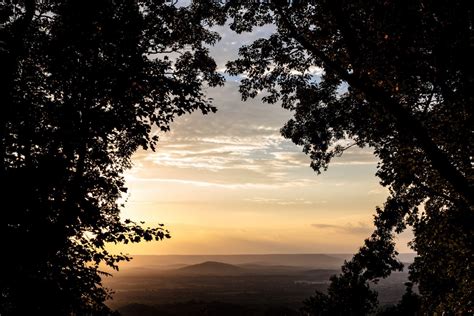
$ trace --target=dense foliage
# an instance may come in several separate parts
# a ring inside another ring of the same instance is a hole
[[[363,267],[356,261],[351,261],[344,264],[340,275],[335,275],[330,278],[331,282],[326,293],[316,292],[316,294],[305,301],[302,309],[303,315],[331,316],[329,315],[340,316],[346,315],[357,316],[362,316],[367,315],[373,312],[377,304],[377,293],[371,289],[362,273]]]
[[[0,1],[0,103],[0,169],[2,209],[0,217],[0,238],[3,244],[0,281],[0,315],[32,315],[107,314],[111,311],[103,304],[110,294],[102,286],[100,264],[116,267],[118,262],[129,257],[108,253],[105,244],[160,240],[170,236],[162,226],[147,228],[141,224],[120,218],[120,199],[126,191],[122,174],[131,165],[130,156],[140,147],[153,149],[157,139],[151,128],[167,132],[174,117],[197,110],[205,114],[216,110],[200,89],[205,85],[215,86],[222,84],[223,78],[215,72],[216,66],[206,47],[218,40],[218,35],[206,29],[216,21],[212,7],[204,8],[198,4],[180,8],[166,1],[136,0],[26,0],[22,1]]]
[[[226,8],[233,20],[231,27],[237,32],[244,32],[268,23],[276,25],[275,33],[240,48],[240,58],[227,64],[229,73],[234,75],[245,74],[240,87],[243,98],[255,97],[260,90],[267,91],[264,102],[281,102],[283,107],[292,111],[295,115],[282,129],[283,135],[302,147],[312,160],[311,166],[318,172],[327,168],[332,158],[342,154],[350,146],[371,147],[379,160],[377,175],[382,185],[389,187],[390,195],[382,208],[378,208],[375,218],[376,230],[350,264],[363,267],[349,272],[360,274],[368,282],[388,275],[391,270],[402,268],[397,260],[393,237],[410,226],[415,234],[410,246],[419,254],[410,269],[410,278],[419,286],[424,312],[472,313],[474,308],[473,250],[474,196],[472,158],[474,139],[473,127],[474,83],[473,59],[474,15],[472,4],[468,1],[365,1],[323,0],[314,1],[231,2]],[[333,295],[319,295],[311,301],[317,315],[322,305],[331,307]],[[346,277],[344,273],[334,279],[332,287],[339,288],[338,282]]]

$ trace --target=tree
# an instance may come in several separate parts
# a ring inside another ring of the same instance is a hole
[[[167,132],[174,117],[198,110],[205,114],[216,110],[202,92],[203,85],[217,86],[223,83],[223,78],[216,71],[216,64],[208,54],[207,45],[212,45],[219,36],[206,28],[221,20],[221,15],[211,5],[196,3],[186,7],[178,7],[166,1],[130,0],[46,0],[0,1],[0,64],[1,74],[0,169],[2,209],[0,217],[0,238],[3,242],[0,283],[0,314],[5,315],[98,315],[111,313],[104,303],[111,293],[102,287],[100,263],[117,269],[117,262],[130,259],[125,255],[108,253],[106,243],[128,243],[169,238],[169,233],[161,226],[146,228],[143,224],[121,219],[119,200],[126,191],[122,173],[131,166],[131,155],[140,147],[154,149],[158,139],[152,128]]]
[[[365,241],[365,245],[353,257],[350,261],[344,263],[341,273],[330,278],[331,282],[327,290],[327,294],[317,291],[315,295],[304,301],[303,313],[313,316],[338,315],[368,315],[374,312],[378,304],[376,292],[370,288],[372,283],[378,283],[380,278],[384,278],[390,275],[392,269],[402,271],[403,265],[396,258],[395,243],[392,235],[387,233],[387,231],[380,231],[372,234],[372,236]]]
[[[260,90],[268,91],[263,101],[272,103],[280,101],[283,107],[292,111],[295,116],[282,129],[283,135],[302,147],[312,160],[311,165],[318,173],[326,169],[332,158],[343,154],[346,149],[356,145],[360,147],[370,146],[379,160],[377,175],[383,185],[389,187],[390,195],[383,207],[378,209],[375,217],[376,231],[361,250],[380,263],[373,277],[384,276],[385,272],[399,268],[400,263],[395,260],[395,248],[379,253],[372,245],[390,244],[393,236],[412,225],[415,235],[410,246],[419,253],[411,270],[411,279],[419,285],[425,311],[468,313],[473,311],[472,292],[473,250],[472,228],[474,202],[472,156],[474,142],[472,130],[474,96],[473,55],[473,6],[467,1],[378,1],[374,2],[337,0],[305,1],[277,1],[267,3],[230,3],[225,8],[233,20],[231,27],[238,33],[270,22],[276,26],[275,34],[240,48],[240,58],[227,64],[231,75],[246,73],[240,87],[243,98],[255,97]]]
[[[377,312],[376,316],[394,316],[403,315],[412,316],[423,315],[420,312],[420,299],[419,295],[413,292],[413,283],[407,281],[406,286],[406,291],[403,295],[400,301],[397,305],[387,307]]]
[[[332,276],[329,281],[331,281],[326,294],[317,291],[315,295],[304,301],[304,306],[302,309],[303,314],[314,316],[342,316],[346,315],[353,316],[362,316],[367,315],[373,312],[377,304],[377,293],[369,288],[370,286],[363,272],[363,267],[355,260],[351,260],[343,265],[341,274]]]

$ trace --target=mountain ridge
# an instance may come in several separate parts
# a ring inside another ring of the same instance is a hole
[[[214,261],[206,261],[204,262],[187,266],[170,271],[170,272],[182,274],[205,275],[238,275],[248,273],[246,269],[230,264]]]

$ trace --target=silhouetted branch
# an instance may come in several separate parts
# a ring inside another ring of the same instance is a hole
[[[352,87],[364,93],[367,99],[381,105],[383,112],[391,114],[394,117],[396,125],[399,130],[412,136],[416,144],[425,151],[432,165],[445,180],[467,201],[474,206],[474,190],[467,179],[450,161],[449,157],[435,144],[422,124],[411,114],[407,108],[394,100],[391,95],[381,88],[372,84],[367,76],[362,74],[359,75],[351,74],[344,69],[339,62],[332,60],[322,51],[311,43],[294,25],[290,20],[288,15],[283,10],[282,1],[277,1],[275,7],[280,19],[288,31],[290,36],[295,40],[304,48],[313,54],[322,61],[324,67],[334,72],[338,75]]]

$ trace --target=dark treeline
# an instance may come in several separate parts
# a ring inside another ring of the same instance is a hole
[[[40,1],[0,1],[0,63],[1,75],[0,170],[2,202],[0,237],[3,245],[2,252],[0,286],[0,315],[61,315],[110,314],[104,302],[110,294],[101,284],[102,272],[98,269],[101,263],[114,267],[128,256],[109,254],[105,248],[106,243],[124,243],[163,239],[169,237],[168,232],[158,225],[149,228],[121,218],[118,200],[126,191],[122,174],[131,165],[130,156],[139,148],[154,148],[157,138],[151,136],[152,126],[165,132],[176,116],[198,110],[205,114],[216,110],[200,89],[204,84],[214,86],[222,84],[222,77],[215,72],[216,66],[204,45],[214,43],[219,37],[201,25],[205,22],[210,26],[218,16],[199,7],[177,8],[162,1],[94,0]]]
[[[165,0],[34,0],[12,1],[0,1],[0,169],[2,208],[0,219],[0,237],[4,244],[0,281],[0,315],[26,315],[111,314],[104,302],[110,295],[101,285],[100,262],[114,267],[127,256],[108,254],[104,244],[168,238],[168,232],[160,225],[149,227],[120,218],[119,198],[126,192],[122,172],[131,166],[130,156],[140,147],[154,149],[158,139],[151,134],[152,127],[166,132],[175,117],[198,110],[205,114],[216,111],[201,88],[224,83],[206,47],[218,41],[219,35],[211,31],[212,26],[230,21],[230,29],[241,34],[264,24],[275,24],[276,30],[268,39],[261,39],[240,48],[239,58],[226,64],[230,75],[246,74],[240,88],[243,99],[256,97],[260,90],[268,92],[262,101],[281,104],[295,114],[281,131],[312,158],[311,167],[317,172],[325,171],[333,158],[353,146],[371,146],[379,160],[377,175],[391,193],[384,205],[376,208],[375,230],[351,261],[345,262],[340,275],[333,277],[327,293],[317,293],[306,301],[303,312],[309,315],[366,315],[376,310],[377,296],[370,284],[403,267],[396,257],[394,237],[408,228],[414,232],[410,246],[419,254],[410,268],[410,282],[400,304],[383,313],[408,315],[417,313],[472,314],[474,309],[473,180],[472,157],[473,148],[474,60],[474,13],[471,1],[349,1],[345,0],[244,2],[229,2],[223,6],[213,1],[195,1],[183,8]],[[320,78],[314,74],[314,68],[325,70]],[[414,283],[419,288],[419,296],[411,291]]]
[[[243,98],[255,97],[262,88],[269,93],[263,100],[271,103],[280,101],[284,108],[294,111],[294,117],[282,128],[282,134],[297,144],[312,158],[312,167],[318,172],[327,169],[333,157],[341,155],[352,146],[371,146],[379,160],[377,175],[382,185],[389,188],[390,194],[383,207],[377,207],[374,221],[376,229],[353,259],[345,264],[340,275],[333,277],[327,294],[319,293],[305,302],[304,312],[310,315],[366,315],[376,310],[377,298],[369,283],[388,276],[391,271],[401,269],[402,265],[396,258],[394,237],[410,226],[415,236],[409,245],[419,254],[409,268],[411,281],[417,284],[421,296],[420,303],[409,312],[404,310],[416,300],[409,284],[403,303],[390,312],[402,314],[472,314],[474,307],[473,249],[474,217],[473,207],[474,195],[472,162],[473,142],[474,71],[473,62],[474,11],[470,1],[365,1],[325,0],[310,3],[304,1],[289,5],[284,0],[267,5],[231,5],[228,12],[232,18],[231,28],[238,32],[244,32],[264,23],[273,23],[278,29],[267,39],[261,39],[241,48],[239,59],[227,64],[231,74],[248,73],[240,87]],[[310,65],[325,69],[322,78],[316,78],[311,73]],[[354,141],[344,146],[337,142],[346,139]]]

